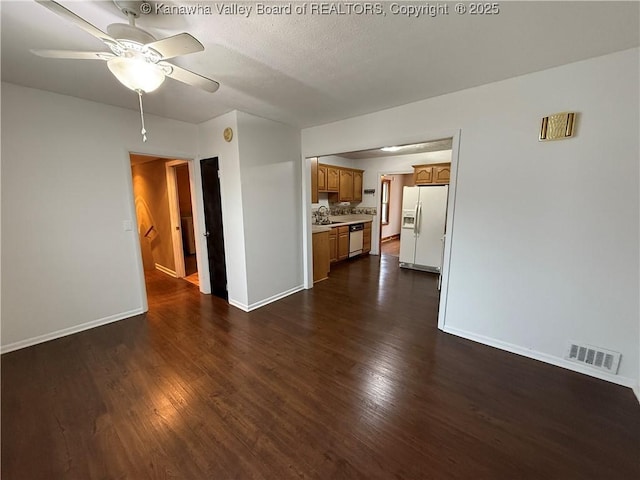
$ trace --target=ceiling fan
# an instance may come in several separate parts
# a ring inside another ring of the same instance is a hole
[[[111,50],[102,52],[32,49],[31,52],[42,57],[61,59],[92,60],[106,61],[110,71],[123,85],[139,94],[143,141],[147,141],[142,108],[142,92],[148,93],[157,89],[167,77],[212,93],[219,89],[218,82],[168,62],[165,60],[205,50],[203,46],[198,40],[188,33],[182,33],[166,38],[157,40],[149,33],[135,26],[135,18],[139,16],[139,7],[144,2],[113,0],[117,7],[128,16],[129,24],[115,23],[108,26],[106,33],[58,3],[52,0],[35,0],[41,5],[102,41]]]

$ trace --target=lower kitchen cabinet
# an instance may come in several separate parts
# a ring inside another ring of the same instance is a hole
[[[323,232],[313,233],[312,239],[313,255],[313,279],[314,283],[318,281],[326,279],[328,277],[330,261],[330,244],[329,239],[330,231],[325,231]]]
[[[370,252],[371,248],[371,234],[372,230],[371,226],[371,222],[369,222],[364,224],[363,237],[363,253],[367,253]]]
[[[337,227],[338,233],[338,260],[343,260],[348,258],[349,254],[349,226],[341,226]]]
[[[330,263],[338,261],[338,231],[337,233],[338,228],[336,227],[330,229],[329,236],[329,253]]]

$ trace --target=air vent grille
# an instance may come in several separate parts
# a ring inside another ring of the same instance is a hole
[[[580,344],[576,342],[570,342],[568,346],[567,353],[564,358],[575,363],[580,363],[597,369],[606,371],[613,374],[617,374],[618,368],[620,362],[621,354],[617,352],[610,351],[602,348],[584,344]]]

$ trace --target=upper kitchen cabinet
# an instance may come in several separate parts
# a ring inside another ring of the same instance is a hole
[[[433,183],[433,165],[414,165],[414,183],[417,185],[429,184]]]
[[[433,183],[440,184],[448,184],[450,180],[450,163],[445,165],[438,165],[434,166]]]
[[[339,192],[339,167],[327,166],[327,192]]]
[[[327,190],[327,165],[318,164],[317,169],[317,192],[323,192]],[[313,187],[313,163],[312,165],[312,189]]]
[[[354,172],[350,170],[344,169],[340,169],[339,176],[340,174],[339,191],[339,202],[349,202],[354,200],[354,184],[353,180],[354,176]]]
[[[363,185],[363,171],[353,171],[353,201],[360,202],[362,201]]]
[[[313,190],[315,187],[315,194],[319,193],[330,193],[329,198],[331,202],[362,202],[363,189],[363,171],[359,170],[341,167],[318,163],[315,170],[312,158],[312,197],[313,203],[316,203]]]
[[[448,184],[450,180],[450,163],[444,163],[440,164],[414,165],[414,181],[415,185],[439,185]]]
[[[339,192],[339,168],[324,164],[319,164],[318,167],[318,187],[317,185],[318,192]]]

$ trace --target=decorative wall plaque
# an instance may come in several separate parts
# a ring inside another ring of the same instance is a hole
[[[539,141],[557,140],[569,138],[574,135],[574,129],[576,113],[574,112],[564,112],[544,117],[542,120]]]

